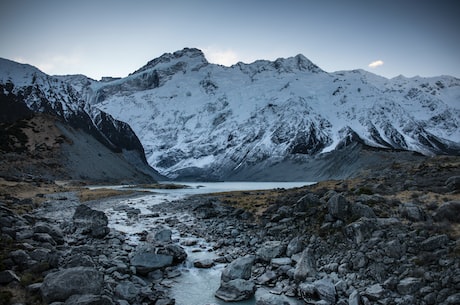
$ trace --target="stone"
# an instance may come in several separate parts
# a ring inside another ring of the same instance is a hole
[[[158,242],[171,242],[172,232],[170,229],[162,229],[157,232],[156,232],[154,236],[154,240]]]
[[[420,248],[425,251],[430,251],[437,250],[445,246],[449,241],[449,237],[444,234],[440,234],[442,235],[438,235],[430,237],[425,240],[420,244]]]
[[[451,295],[446,299],[446,303],[448,304],[452,304],[452,305],[456,304],[460,304],[460,292],[456,293],[452,295]]]
[[[268,283],[272,281],[277,278],[277,274],[273,271],[271,270],[267,270],[267,271],[257,278],[257,283],[263,285]]]
[[[420,289],[422,284],[422,283],[421,279],[412,277],[408,277],[401,280],[400,281],[397,286],[397,290],[400,294],[405,295],[410,295],[414,293]]]
[[[398,240],[392,240],[388,242],[387,242],[385,247],[384,248],[385,254],[390,257],[396,259],[398,259],[402,257],[406,253],[407,247],[405,244],[401,244]]]
[[[455,192],[460,190],[460,176],[452,176],[447,179],[445,183],[446,187],[451,191]]]
[[[421,207],[416,204],[412,203],[405,203],[401,205],[400,210],[401,216],[404,217],[409,220],[414,221],[423,221],[427,218],[426,217],[425,213]]]
[[[282,241],[267,241],[258,249],[256,253],[257,257],[263,260],[268,262],[272,259],[278,257],[279,257],[283,254],[285,250],[285,246],[280,242]]]
[[[133,303],[138,295],[140,291],[132,282],[126,281],[118,284],[115,288],[115,294],[122,299],[126,300],[131,303]]]
[[[43,222],[39,222],[34,225],[34,233],[46,233],[50,235],[57,244],[63,244],[64,242],[64,235],[62,231],[59,227]]]
[[[40,289],[44,300],[49,303],[56,301],[66,301],[70,296],[80,294],[93,294],[97,295],[101,293],[103,286],[103,274],[93,268],[83,267],[76,267],[74,268],[64,269],[53,273],[47,274]]]
[[[363,217],[358,220],[350,224],[345,227],[345,232],[346,236],[352,240],[357,244],[361,244],[370,238],[378,223],[375,220]]]
[[[82,295],[74,295],[68,298],[64,305],[114,305],[114,304],[111,299],[107,296],[86,294]]]
[[[211,259],[198,259],[193,262],[194,267],[199,268],[210,268],[214,266],[215,264],[213,260]]]
[[[348,300],[348,304],[351,305],[359,305],[363,304],[361,296],[357,290],[353,290],[353,292],[349,295]]]
[[[5,270],[0,272],[0,284],[8,284],[14,281],[19,282],[20,280],[20,278],[11,270]]]
[[[315,260],[313,250],[309,247],[307,247],[302,253],[299,260],[296,265],[294,272],[294,279],[298,282],[304,281],[307,276],[314,276],[316,273]]]
[[[308,303],[312,302],[318,303],[315,301],[323,301],[327,304],[336,304],[337,295],[335,287],[333,283],[328,279],[321,279],[311,283],[301,283],[298,288],[298,292],[304,301]]]
[[[243,257],[238,258],[226,266],[222,272],[221,276],[221,280],[225,282],[235,279],[243,279],[248,280],[251,276],[251,270],[255,260],[255,256],[251,255],[248,255]]]
[[[358,219],[362,217],[373,218],[377,218],[373,209],[367,205],[358,202],[351,204],[351,217],[355,219]]]
[[[288,243],[286,250],[286,256],[290,257],[294,254],[301,252],[304,248],[304,244],[303,239],[299,236],[295,237]]]
[[[185,250],[180,246],[176,244],[167,244],[162,248],[158,249],[157,253],[160,254],[169,255],[173,257],[173,264],[179,264],[186,260],[187,256],[187,254]]]
[[[215,294],[216,297],[225,301],[226,302],[233,302],[246,300],[251,298],[254,294],[256,290],[256,285],[252,282],[241,278],[239,279],[234,279],[227,282],[222,282]]]
[[[373,301],[377,301],[381,299],[384,293],[385,292],[383,287],[379,284],[375,284],[366,288],[363,294],[365,296],[370,300]]]
[[[350,205],[346,199],[345,197],[340,194],[334,194],[328,201],[327,205],[329,214],[333,216],[334,218],[342,220],[346,220],[346,219],[349,215],[350,209]]]
[[[444,203],[442,205],[438,207],[438,208],[433,216],[434,220],[439,222],[444,221],[448,221],[458,223],[460,223],[460,202],[458,201],[452,201]]]
[[[81,204],[77,207],[73,216],[73,223],[76,233],[90,236],[96,238],[102,238],[106,236],[109,232],[108,223],[108,219],[104,212],[91,209],[86,205]]]
[[[276,267],[278,267],[286,265],[291,265],[292,263],[292,259],[288,257],[282,257],[280,258],[273,258],[270,263],[272,265]]]
[[[159,254],[147,252],[143,252],[134,254],[130,261],[131,265],[135,267],[137,272],[143,275],[146,275],[150,272],[154,270],[163,268],[172,265],[173,261],[173,256],[169,255]]]

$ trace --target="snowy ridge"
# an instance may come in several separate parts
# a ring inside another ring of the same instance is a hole
[[[236,171],[258,164],[275,164],[284,160],[313,159],[320,155],[338,150],[357,142],[380,148],[416,151],[427,155],[438,154],[460,154],[460,80],[454,77],[412,78],[399,77],[387,79],[362,70],[344,71],[329,73],[322,70],[302,55],[273,61],[259,60],[250,64],[240,63],[227,67],[208,63],[200,50],[187,48],[171,54],[167,53],[152,61],[125,78],[103,81],[96,81],[80,76],[57,77],[62,82],[71,86],[74,92],[78,92],[88,114],[99,109],[130,125],[142,143],[149,163],[161,173],[173,178],[200,176],[224,179]]]
[[[228,173],[244,165],[253,164],[263,161],[277,162],[293,155],[315,156],[343,146],[347,139],[360,139],[363,143],[376,147],[418,151],[424,154],[458,153],[460,134],[459,128],[460,80],[446,76],[431,78],[403,78],[387,79],[362,70],[326,73],[301,55],[272,62],[260,60],[250,64],[239,63],[229,68],[207,63],[201,51],[194,49],[185,49],[172,54],[166,54],[152,61],[126,78],[107,83],[94,83],[86,89],[92,92],[91,103],[116,118],[129,123],[143,143],[149,163],[162,173],[174,177],[185,175],[195,170],[219,173]]]

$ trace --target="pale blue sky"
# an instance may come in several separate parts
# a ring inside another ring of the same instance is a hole
[[[402,74],[409,77],[417,75],[424,76],[449,75],[460,77],[460,1],[452,0],[352,0],[277,0],[124,0],[3,0],[0,4],[0,57],[6,58],[35,65],[48,74],[84,74],[97,80],[102,76],[126,76],[155,57],[187,47],[195,47],[203,50],[209,61],[228,65],[241,61],[248,63],[258,59],[274,60],[279,57],[289,57],[301,53],[328,72],[341,70],[364,69],[386,77],[392,77]],[[384,63],[373,68],[369,64],[379,60]]]

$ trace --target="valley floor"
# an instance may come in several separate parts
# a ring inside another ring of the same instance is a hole
[[[181,274],[195,268],[219,270],[226,274],[218,285],[220,298],[233,299],[249,298],[251,304],[265,305],[286,302],[304,304],[460,304],[460,157],[436,157],[408,163],[394,161],[391,166],[363,173],[352,179],[324,181],[304,188],[236,192],[194,196],[176,201],[157,201],[160,195],[140,193],[120,193],[107,190],[91,192],[80,187],[38,181],[18,182],[0,180],[0,224],[2,248],[0,252],[0,304],[44,304],[57,301],[74,304],[174,304],[175,288],[181,281]],[[64,278],[92,280],[93,286],[80,290]],[[204,258],[191,261],[192,253],[212,253]],[[246,275],[237,271],[244,267],[250,270]],[[152,259],[159,265],[151,266]]]

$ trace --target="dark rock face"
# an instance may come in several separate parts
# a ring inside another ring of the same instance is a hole
[[[173,261],[173,256],[169,255],[158,254],[146,252],[142,252],[136,254],[132,257],[130,262],[136,269],[140,274],[147,275],[149,272],[169,266],[171,266]]]
[[[231,302],[247,300],[253,296],[256,290],[255,284],[250,281],[242,279],[235,279],[227,282],[223,282],[215,294],[216,297],[221,299],[227,302]]]

